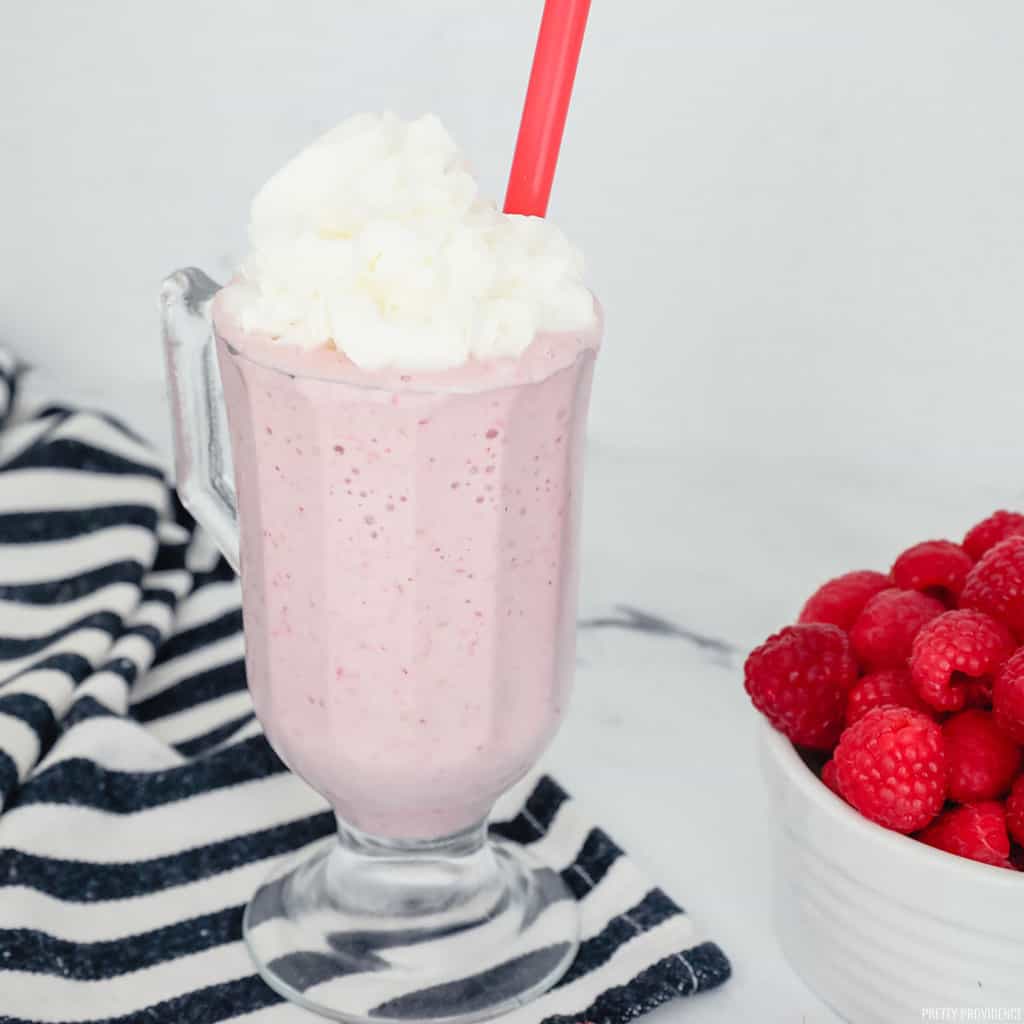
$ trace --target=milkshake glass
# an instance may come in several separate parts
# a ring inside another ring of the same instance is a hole
[[[551,986],[573,960],[578,944],[577,907],[560,877],[520,846],[487,837],[486,820],[494,801],[534,765],[564,713],[574,663],[581,455],[592,371],[601,331],[599,314],[585,331],[538,332],[521,356],[427,372],[360,369],[334,351],[285,347],[241,327],[232,314],[231,285],[222,291],[199,270],[183,270],[167,278],[163,292],[164,337],[174,416],[178,487],[183,500],[241,573],[248,685],[267,737],[284,762],[328,800],[338,819],[338,835],[280,866],[247,906],[244,934],[263,978],[288,999],[342,1021],[479,1020],[517,1006]]]

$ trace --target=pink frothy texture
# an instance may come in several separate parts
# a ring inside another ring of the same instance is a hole
[[[217,301],[218,348],[231,433],[239,505],[247,674],[256,709],[271,742],[290,767],[325,797],[343,820],[366,832],[388,838],[435,838],[472,826],[486,816],[496,798],[531,767],[554,733],[565,709],[574,664],[578,518],[584,422],[601,323],[584,333],[539,335],[523,357],[429,375],[365,374],[327,346],[307,351],[239,332]]]

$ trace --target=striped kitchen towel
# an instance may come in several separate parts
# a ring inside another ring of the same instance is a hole
[[[295,1024],[316,1018],[284,1002],[255,974],[240,936],[242,908],[276,858],[330,834],[334,820],[321,799],[285,770],[258,729],[246,691],[238,581],[172,496],[160,461],[131,431],[105,415],[20,398],[14,403],[16,373],[12,360],[0,354],[0,1022],[206,1023],[227,1020]],[[518,813],[494,828],[531,847],[564,877],[581,905],[584,942],[572,969],[553,991],[507,1018],[519,1022],[625,1022],[667,1000],[713,988],[729,977],[730,965],[716,944],[699,940],[691,919],[641,872],[553,780],[541,777]]]

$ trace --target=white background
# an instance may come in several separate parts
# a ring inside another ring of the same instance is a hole
[[[613,444],[922,459],[938,465],[1015,454],[1024,353],[1019,341],[1024,257],[1024,152],[1019,109],[1024,89],[1024,7],[1012,0],[714,0],[595,0],[550,213],[587,252],[592,284],[608,309],[609,334],[593,410],[594,437]],[[4,6],[0,53],[4,135],[0,165],[0,338],[47,365],[74,362],[81,378],[147,417],[151,433],[162,433],[154,304],[159,279],[171,268],[192,262],[223,278],[242,254],[248,199],[269,173],[312,137],[355,110],[437,111],[470,156],[488,193],[502,196],[540,5],[528,0],[196,0],[70,3],[36,0]]]
[[[930,534],[956,535],[996,504],[1021,500],[1021,285],[1024,280],[1024,5],[1006,0],[704,0],[595,0],[550,213],[587,252],[591,284],[608,310],[608,335],[594,393],[584,604],[590,612],[627,600],[748,647],[790,615],[817,581],[846,567],[885,566],[901,545]],[[437,111],[471,158],[488,193],[502,197],[540,8],[539,0],[217,0],[62,2],[5,3],[0,36],[0,341],[128,417],[163,445],[167,437],[155,296],[163,274],[190,263],[223,280],[242,255],[248,199],[265,177],[314,136],[356,110]],[[762,803],[750,741],[753,726],[736,675],[686,655],[593,634],[581,654],[603,664],[554,751],[562,775],[733,956],[737,976],[721,993],[664,1014],[697,1023],[831,1019],[784,965],[770,935],[767,887],[771,812]]]

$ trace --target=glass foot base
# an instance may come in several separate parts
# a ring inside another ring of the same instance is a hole
[[[578,906],[557,872],[540,864],[524,849],[511,843],[486,841],[482,826],[441,841],[397,843],[376,840],[343,827],[339,835],[281,865],[251,899],[243,918],[243,934],[260,974],[273,989],[296,1004],[336,1020],[354,1024],[421,1021],[464,1022],[484,1020],[521,1005],[550,988],[568,968],[578,950]]]

